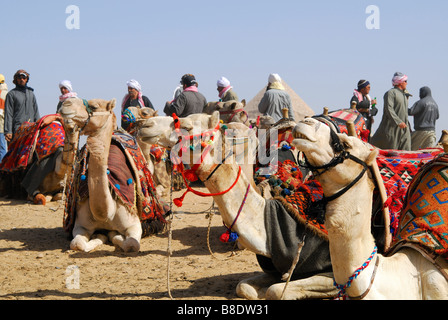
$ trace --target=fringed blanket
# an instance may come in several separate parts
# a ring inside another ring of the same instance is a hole
[[[0,170],[6,172],[12,172],[25,169],[30,164],[33,159],[33,154],[35,150],[39,161],[54,153],[58,148],[64,146],[65,132],[62,124],[56,121],[43,128],[39,129],[43,120],[49,116],[45,116],[37,122],[32,123],[28,122],[23,123],[15,133],[13,139],[8,148],[8,152],[3,159],[0,165]]]
[[[426,150],[421,150],[416,152],[391,150],[379,150],[379,154],[377,158],[377,162],[384,184],[388,198],[386,205],[389,209],[391,224],[391,235],[395,234],[398,226],[399,220],[403,207],[407,190],[410,182],[415,177],[422,166],[444,151],[441,149],[428,149]]]
[[[138,213],[143,227],[143,223],[154,221],[159,221],[165,224],[164,216],[169,210],[168,205],[164,203],[157,197],[151,173],[147,167],[146,161],[140,150],[134,137],[128,134],[116,130],[112,138],[108,161],[108,175],[110,187],[116,197],[130,210]],[[76,202],[82,201],[88,197],[88,151],[86,146],[80,151],[80,157],[79,157],[66,190],[66,199],[64,217],[64,229],[71,234],[76,217]],[[147,236],[150,232],[144,229],[143,236]]]
[[[395,238],[395,245],[405,242],[417,244],[424,248],[430,254],[434,254],[442,257],[448,261],[448,158],[448,154],[442,154],[427,164],[422,168],[409,187],[407,198],[408,203],[401,214],[399,226],[397,234]]]
[[[261,262],[267,258],[259,258],[260,264],[265,272],[276,272],[282,275],[288,272],[291,267],[297,253],[299,243],[301,243],[306,233],[304,244],[301,252],[299,261],[293,273],[293,279],[305,278],[316,274],[316,272],[327,272],[331,271],[331,261],[329,251],[329,244],[328,240],[320,236],[295,215],[283,205],[280,201],[274,200],[266,200],[265,215],[265,223],[267,238],[267,248],[272,255],[271,259],[273,270],[267,270],[266,263]]]

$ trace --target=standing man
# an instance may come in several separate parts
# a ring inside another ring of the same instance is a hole
[[[435,129],[436,122],[439,118],[439,110],[437,104],[433,98],[429,87],[425,86],[420,89],[420,100],[415,103],[408,111],[409,116],[414,116],[414,131],[411,136],[412,144],[412,150],[414,151],[425,148],[432,148],[437,145]]]
[[[382,120],[375,134],[371,139],[371,143],[380,149],[411,150],[411,136],[408,119],[408,99],[406,95],[407,82],[408,77],[400,72],[396,72],[392,80],[393,88],[388,91],[384,96],[384,107]]]
[[[5,78],[3,74],[0,74],[0,163],[7,152],[7,143],[5,139],[4,130],[4,116],[5,102],[6,96],[8,92],[7,84],[5,82]]]
[[[372,130],[372,125],[374,121],[373,117],[377,114],[378,110],[375,106],[377,102],[375,98],[373,101],[369,95],[371,88],[370,82],[366,80],[360,80],[358,83],[357,89],[354,90],[353,96],[350,102],[350,106],[352,102],[356,102],[357,109],[361,114],[365,120],[366,126],[370,133],[369,136],[369,141],[371,136]]]
[[[182,93],[174,100],[170,102],[167,102],[164,109],[164,113],[169,116],[176,114],[180,118],[185,117],[192,114],[202,113],[204,108],[207,104],[207,100],[198,90],[198,84],[194,75],[190,74],[186,74],[181,78],[181,82],[183,89]]]
[[[258,109],[261,114],[270,116],[274,119],[274,123],[284,118],[283,117],[282,109],[287,108],[289,111],[289,118],[295,122],[291,99],[289,95],[286,91],[282,83],[282,80],[278,74],[270,74],[268,79],[268,83],[267,90],[259,104]]]
[[[225,77],[221,77],[217,82],[217,90],[219,94],[218,95],[220,99],[220,101],[225,102],[234,100],[239,101],[238,95],[234,92],[229,80]]]
[[[29,74],[24,70],[19,70],[15,73],[13,83],[17,86],[11,91],[10,91],[6,97],[5,106],[5,123],[4,127],[5,139],[9,142],[11,142],[14,134],[23,122],[29,121],[30,122],[35,122],[39,120],[40,116],[34,90],[27,85],[29,81]]]

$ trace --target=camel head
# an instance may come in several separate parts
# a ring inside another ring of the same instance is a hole
[[[79,99],[67,99],[63,104],[60,112],[65,121],[66,128],[72,129],[76,126],[81,129],[81,134],[88,135],[103,127],[110,117],[112,117],[115,128],[116,126],[116,117],[113,111],[117,101],[115,99],[108,101],[100,99],[96,99],[87,101]]]
[[[243,110],[246,105],[246,101],[243,99],[241,102],[234,100],[223,102],[209,102],[204,109],[203,112],[211,116],[215,111],[219,111],[220,116],[224,123],[237,122],[244,123],[248,122],[248,118],[247,113]]]
[[[146,144],[152,145],[156,144],[162,147],[169,149],[173,147],[177,143],[177,139],[171,134],[174,132],[174,120],[172,117],[162,116],[156,116],[151,118],[145,119],[141,119],[139,122],[137,134],[138,140]]]
[[[151,108],[146,107],[142,108],[134,107],[129,107],[122,112],[122,127],[127,131],[133,133],[136,129],[139,124],[147,119],[158,116],[158,112]]]
[[[293,131],[293,138],[292,145],[304,153],[309,164],[315,172],[317,171],[316,178],[321,182],[325,193],[334,194],[331,190],[343,187],[349,184],[360,174],[362,167],[352,160],[349,156],[358,159],[369,167],[375,161],[378,151],[358,138],[335,133],[325,124],[313,118],[308,118],[299,122]]]

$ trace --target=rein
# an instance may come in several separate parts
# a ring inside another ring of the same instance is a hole
[[[244,109],[236,109],[238,110],[223,111],[219,111],[220,115],[226,115],[230,114],[231,115],[227,122],[229,123],[233,121],[232,120],[238,113],[243,112],[246,116],[246,121],[243,123],[246,124],[248,122],[249,118],[248,114],[247,113]]]
[[[200,162],[192,166],[192,168],[186,171],[182,162],[176,166],[177,169],[181,174],[186,186],[187,190],[181,197],[173,200],[174,204],[178,207],[182,207],[184,199],[188,192],[191,192],[196,195],[203,197],[210,197],[223,195],[227,193],[233,189],[239,180],[242,170],[240,166],[239,169],[238,174],[233,184],[226,190],[221,192],[215,193],[206,193],[195,190],[188,184],[187,180],[192,181],[198,180],[196,172],[202,164],[205,158],[208,154],[213,149],[214,139],[216,133],[220,128],[219,122],[215,129],[198,134],[194,135],[186,136],[181,135],[180,130],[180,121],[177,115],[173,114],[175,130],[179,135],[179,143],[182,143],[183,140],[192,140],[196,138],[201,138],[209,136],[210,139],[208,143],[202,142],[201,145],[204,149],[201,155]],[[214,173],[219,168],[219,164],[209,176],[207,179],[208,181]],[[182,151],[181,147],[180,154]]]

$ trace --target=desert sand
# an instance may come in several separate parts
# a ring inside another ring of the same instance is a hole
[[[212,198],[203,198],[189,193],[182,208],[176,208],[173,204],[174,214],[172,226],[171,256],[168,260],[169,232],[142,239],[140,253],[127,254],[117,249],[112,244],[105,244],[92,253],[77,252],[70,250],[70,240],[63,228],[63,203],[54,201],[44,206],[38,206],[26,201],[20,201],[0,198],[0,300],[165,300],[207,300],[240,300],[234,291],[239,281],[262,272],[252,251],[236,249],[234,244],[223,243],[218,239],[225,230],[218,210],[212,217],[209,238],[208,232],[209,221],[207,214],[213,203]],[[173,198],[181,196],[181,192],[174,192]],[[207,192],[206,188],[199,188],[200,191]]]

